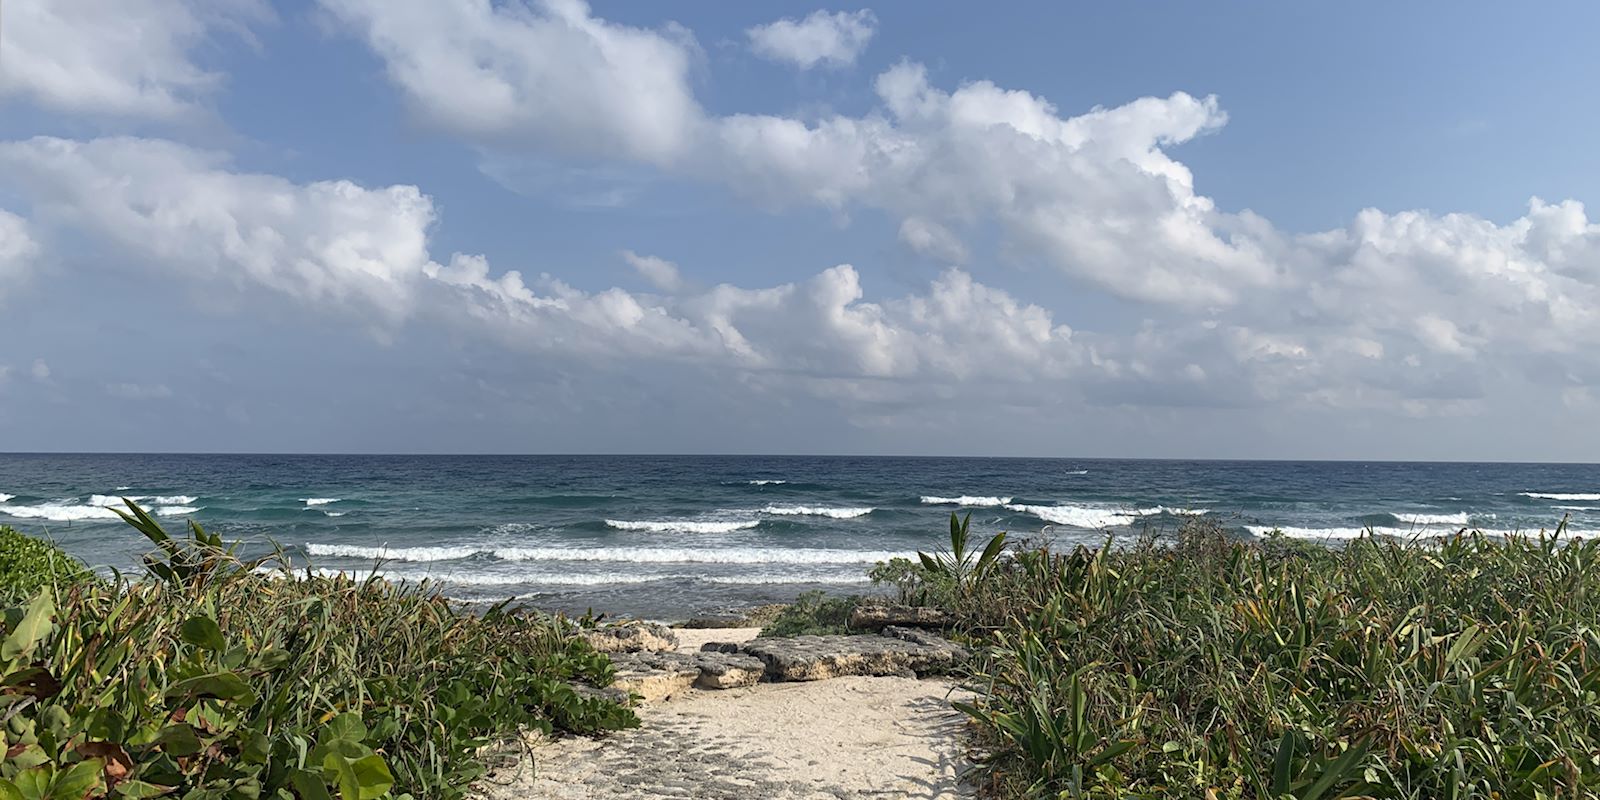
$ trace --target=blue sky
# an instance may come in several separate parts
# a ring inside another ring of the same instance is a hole
[[[1581,204],[1600,193],[1590,32],[1600,19],[1592,3],[1547,4],[1536,14],[1494,3],[1271,5],[1168,3],[830,6],[495,2],[24,0],[5,5],[0,50],[0,450],[958,453],[1085,456],[1593,460],[1600,335],[1600,231]]]

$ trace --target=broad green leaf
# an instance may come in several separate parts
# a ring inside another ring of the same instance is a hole
[[[346,712],[333,717],[327,724],[323,732],[326,736],[325,741],[339,739],[358,743],[362,742],[367,738],[368,732],[359,713],[355,712]]]
[[[226,641],[217,622],[209,617],[199,615],[187,619],[180,627],[180,638],[185,642],[215,652],[220,652],[226,648]]]
[[[0,644],[0,659],[11,661],[32,653],[36,645],[50,634],[51,618],[55,609],[51,588],[45,587],[31,599],[22,618],[7,636]]]
[[[163,786],[138,780],[120,782],[116,787],[117,796],[129,800],[145,800],[167,795],[174,791],[174,787]]]
[[[225,671],[198,676],[177,682],[167,689],[165,696],[169,698],[181,697],[188,698],[213,698],[231,701],[247,706],[253,704],[256,699],[256,693],[241,677],[234,673]]]
[[[157,740],[165,752],[171,756],[178,757],[192,755],[201,749],[202,745],[193,728],[186,724],[178,723],[165,727],[159,735]]]
[[[88,759],[78,763],[57,775],[50,796],[51,800],[82,800],[92,790],[102,786],[102,773],[105,763],[99,759]]]
[[[25,800],[24,796],[14,783],[9,780],[0,779],[0,800]]]
[[[351,762],[350,766],[355,776],[359,789],[360,800],[372,800],[383,797],[393,785],[395,779],[381,756],[375,753]]]
[[[327,781],[319,774],[301,770],[297,770],[290,775],[290,781],[301,800],[333,800],[327,788]]]

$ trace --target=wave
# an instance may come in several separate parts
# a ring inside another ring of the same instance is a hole
[[[1344,540],[1357,538],[1371,534],[1395,536],[1405,538],[1416,536],[1418,532],[1410,529],[1389,527],[1349,527],[1313,528],[1286,526],[1245,526],[1248,531],[1257,536],[1266,536],[1276,531],[1287,537],[1299,539],[1326,540]]]
[[[655,548],[648,547],[574,548],[553,547],[524,548],[496,548],[489,553],[502,560],[527,561],[547,560],[570,561],[612,561],[638,563],[786,564],[868,564],[909,556],[910,552],[852,550],[817,548]]]
[[[776,479],[757,479],[742,482],[745,485],[761,486],[774,485],[780,485],[787,484],[788,480]]]
[[[1116,509],[1068,505],[1045,506],[1041,505],[1005,504],[1005,509],[1030,514],[1050,523],[1090,529],[1100,529],[1133,525],[1139,518],[1159,515],[1196,516],[1209,513],[1209,509],[1176,508],[1161,506],[1137,509]]]
[[[725,533],[758,527],[760,521],[724,521],[718,522],[679,520],[631,521],[606,519],[604,524],[615,529],[631,531],[689,533]]]
[[[1390,512],[1386,515],[1401,523],[1409,525],[1465,525],[1469,524],[1470,515],[1466,512],[1451,514],[1403,513]]]
[[[0,492],[0,504],[6,503],[13,499],[16,495]]]
[[[1069,470],[1062,474],[1069,475],[1083,475],[1088,474],[1089,470],[1085,469],[1080,469],[1076,470]]]
[[[872,513],[875,509],[868,507],[827,507],[805,506],[775,506],[769,505],[762,509],[762,513],[783,516],[820,516],[838,519],[846,519],[860,517]]]
[[[188,495],[173,495],[169,496],[151,495],[104,495],[97,494],[89,496],[88,505],[101,506],[124,507],[123,498],[146,505],[161,505],[180,506],[193,504],[199,498]]]
[[[302,501],[308,506],[316,506],[325,505],[341,501],[341,498],[303,498]]]
[[[99,506],[62,502],[58,501],[29,505],[0,505],[0,512],[17,518],[42,519],[49,521],[66,522],[95,519],[119,519],[111,509]]]
[[[348,512],[334,511],[324,511],[325,516],[334,518],[343,516]]]
[[[742,585],[836,583],[864,583],[870,580],[864,576],[828,573],[785,575],[709,576],[687,574],[594,573],[588,574],[560,573],[481,573],[454,571],[444,572],[386,571],[380,573],[384,578],[415,581],[426,580],[464,586],[604,586],[644,584],[666,581],[701,581],[718,584]]]
[[[465,559],[484,551],[479,548],[470,546],[440,547],[409,547],[391,548],[387,546],[370,547],[366,546],[334,544],[307,543],[304,549],[309,555],[379,560],[423,562]]]
[[[986,507],[1001,506],[1012,502],[1015,497],[979,496],[963,496],[954,497],[921,496],[919,501],[923,504],[942,505],[954,505],[976,507]]]
[[[1600,501],[1600,493],[1552,493],[1530,492],[1521,492],[1521,496],[1537,499],[1545,499],[1563,501]]]
[[[180,505],[171,505],[169,506],[159,506],[155,509],[157,516],[177,516],[193,514],[201,510],[199,507]]]
[[[1580,506],[1558,505],[1553,507],[1560,510],[1577,511],[1591,511],[1600,510],[1600,507],[1592,506]]]

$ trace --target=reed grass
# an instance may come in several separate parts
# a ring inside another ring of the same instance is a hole
[[[1334,549],[1283,540],[1244,542],[1209,524],[1193,523],[1168,542],[1148,540],[1127,548],[1018,549],[959,592],[935,592],[980,651],[966,681],[978,699],[961,707],[978,724],[987,758],[980,774],[987,788],[999,796],[1082,798],[1185,797],[1222,798],[1600,798],[1600,543],[1553,535],[1501,538],[1466,532],[1430,543],[1363,538]],[[948,577],[927,571],[918,586],[900,570],[902,592],[949,584]]]

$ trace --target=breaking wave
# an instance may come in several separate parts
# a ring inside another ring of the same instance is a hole
[[[1600,493],[1552,493],[1530,492],[1521,492],[1520,495],[1531,498],[1564,501],[1600,501]]]
[[[699,533],[725,533],[754,528],[759,525],[760,521],[721,521],[659,520],[631,521],[606,519],[605,525],[619,530],[653,532]]]
[[[352,545],[307,543],[304,550],[310,555],[365,559],[423,562],[465,559],[483,551],[478,548],[469,546],[443,547],[408,547],[392,548],[385,546],[372,547]]]
[[[1465,512],[1450,514],[1404,513],[1388,512],[1388,516],[1403,524],[1412,525],[1469,525],[1469,514]]]
[[[329,504],[342,501],[340,498],[303,498],[302,500],[306,506],[317,506]]]
[[[1015,497],[979,496],[959,496],[955,497],[921,496],[919,501],[923,504],[938,505],[954,505],[976,507],[989,507],[1005,505],[1013,501]]]
[[[1139,518],[1162,515],[1185,516],[1196,516],[1208,513],[1209,509],[1176,508],[1161,506],[1138,509],[1117,509],[1068,505],[1057,505],[1053,506],[1014,504],[1007,503],[1004,507],[1009,510],[1033,515],[1049,523],[1089,529],[1100,529],[1132,525]]]
[[[872,513],[875,509],[868,507],[829,507],[807,506],[777,506],[769,505],[762,509],[762,513],[783,516],[820,516],[838,519],[846,519],[864,516]]]

